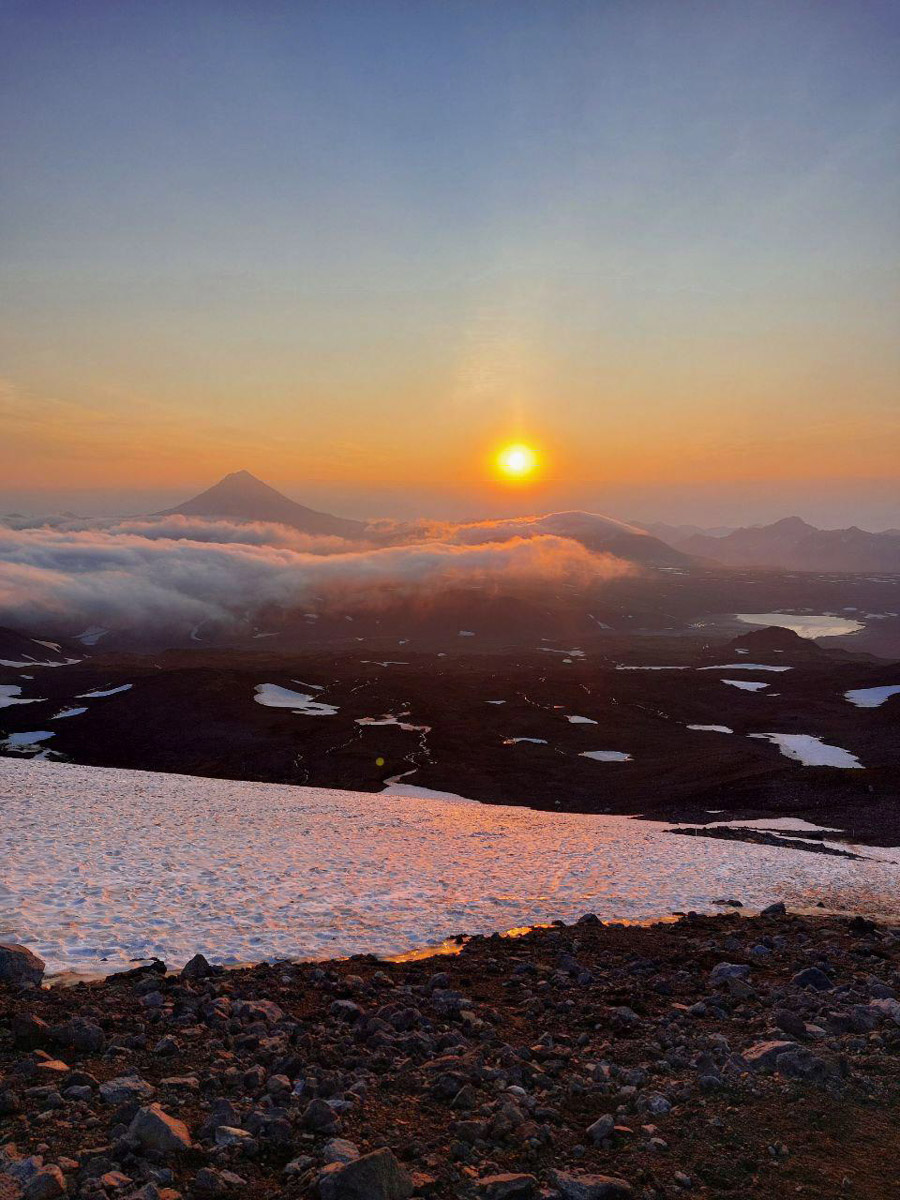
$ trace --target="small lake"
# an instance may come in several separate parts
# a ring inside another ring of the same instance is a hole
[[[778,612],[768,613],[741,613],[735,614],[738,620],[746,624],[757,626],[773,626],[789,629],[806,638],[815,638],[848,635],[864,629],[864,624],[856,620],[829,614],[798,614]]]

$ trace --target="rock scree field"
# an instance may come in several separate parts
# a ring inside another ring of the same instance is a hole
[[[321,963],[276,962],[226,972],[197,956],[174,974],[159,960],[102,980],[41,989],[42,963],[23,947],[0,948],[0,1194],[4,1200],[195,1200],[317,1196],[323,1200],[407,1200],[410,1196],[478,1200],[673,1200],[680,1197],[886,1199],[900,1195],[900,931],[859,918],[795,916],[777,903],[759,917],[686,915],[679,923],[637,927],[603,925],[594,915],[513,937],[474,937],[454,956],[388,962],[367,955]]]

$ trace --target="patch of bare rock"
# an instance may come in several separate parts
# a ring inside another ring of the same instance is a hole
[[[642,928],[606,926],[590,916],[517,938],[473,937],[457,956],[388,964],[368,956],[320,964],[280,962],[228,973],[197,956],[177,974],[156,962],[99,982],[42,989],[40,960],[21,946],[0,946],[0,1200],[292,1200],[409,1200],[414,1196],[471,1200],[674,1200],[678,1197],[900,1197],[900,932],[859,918],[793,916],[777,905],[757,918],[731,913]]]

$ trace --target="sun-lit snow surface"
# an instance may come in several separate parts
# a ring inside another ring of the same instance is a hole
[[[896,694],[900,694],[900,684],[896,684],[851,690],[844,693],[845,698],[857,707],[864,708],[876,708],[884,704],[889,697]]]
[[[15,705],[28,704],[42,702],[44,698],[21,698],[21,687],[16,685],[0,685],[0,708],[10,707]]]
[[[78,694],[78,698],[97,698],[106,697],[124,692],[131,689],[133,685],[129,683],[106,689],[101,689],[95,690],[85,693]]]
[[[68,658],[63,660],[50,662],[33,659],[27,655],[25,660],[16,660],[0,659],[0,666],[15,668],[39,668],[59,667],[76,664],[83,660],[75,658]]]
[[[89,626],[81,633],[75,636],[77,640],[86,646],[94,646],[104,637],[109,633],[109,630],[100,626]]]
[[[42,955],[50,970],[113,971],[134,957],[157,954],[176,967],[198,951],[219,962],[374,953],[387,954],[435,943],[460,931],[485,933],[594,911],[604,919],[651,919],[679,909],[710,909],[715,898],[735,894],[751,909],[782,898],[794,908],[812,908],[820,899],[827,907],[894,916],[900,909],[900,868],[888,861],[848,860],[798,850],[675,835],[663,825],[616,816],[546,813],[524,808],[199,778],[0,758],[0,860],[6,864],[0,887],[0,941],[21,941]]]
[[[311,694],[298,692],[270,683],[256,685],[254,698],[257,703],[268,707],[287,708],[296,714],[300,713],[312,716],[323,716],[334,715],[339,711],[337,707],[318,700]]]
[[[692,669],[686,665],[675,665],[671,666],[665,665],[654,666],[648,665],[627,665],[617,664],[616,669],[622,671],[657,671],[680,670],[687,670]]]
[[[405,776],[415,774],[415,770],[402,774],[389,780],[382,790],[382,794],[387,794],[397,797],[415,798],[446,801],[450,801],[458,804],[477,805],[478,802],[450,792],[438,790],[412,784],[405,784],[400,782]]]
[[[785,672],[791,670],[792,666],[773,665],[742,662],[700,667],[700,671],[739,670],[761,671],[778,672]]]
[[[356,724],[363,726],[395,726],[406,732],[416,732],[427,733],[431,731],[431,727],[427,725],[418,725],[402,721],[398,718],[409,716],[409,713],[402,713],[398,715],[386,714],[378,718],[370,717],[356,718]]]
[[[757,691],[765,689],[769,686],[767,683],[754,681],[738,680],[722,679],[721,682],[728,685],[744,691]]]
[[[811,638],[845,635],[860,631],[865,627],[862,622],[847,618],[842,618],[832,614],[797,614],[773,612],[752,614],[744,613],[736,614],[738,621],[756,626],[780,627],[792,630],[802,637]]]
[[[733,730],[728,726],[713,724],[688,724],[687,729],[694,731],[701,731],[718,732],[728,734],[733,733]]]
[[[856,756],[841,748],[824,743],[821,738],[810,735],[767,733],[748,734],[752,738],[767,740],[777,745],[784,756],[800,762],[805,766],[824,766],[854,769],[861,769],[863,765]]]
[[[786,833],[839,833],[843,831],[836,827],[811,823],[802,818],[786,817],[774,817],[776,818],[742,819],[716,822],[714,828],[745,828]],[[685,823],[679,827],[707,827]],[[867,846],[864,851],[867,854],[875,851]],[[892,850],[889,856],[894,857],[897,852]],[[706,810],[710,812],[721,812],[725,810]]]
[[[13,750],[24,750],[32,747],[36,747],[42,742],[55,736],[53,731],[24,731],[11,733],[0,743],[3,748]]]

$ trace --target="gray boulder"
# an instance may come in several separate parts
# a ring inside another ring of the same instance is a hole
[[[118,1077],[100,1084],[100,1094],[105,1103],[117,1106],[152,1099],[157,1091],[153,1086],[136,1075]]]
[[[28,1048],[36,1048],[47,1044],[51,1036],[50,1027],[44,1020],[31,1013],[22,1012],[14,1015],[11,1024],[11,1032],[16,1045]]]
[[[840,1079],[840,1070],[835,1064],[814,1054],[807,1047],[795,1047],[777,1056],[775,1068],[783,1076],[804,1080],[816,1086],[823,1087],[832,1082]]]
[[[361,1156],[358,1147],[347,1139],[339,1138],[333,1138],[323,1147],[323,1159],[326,1164],[335,1163],[348,1163],[356,1160]]]
[[[0,944],[0,982],[7,982],[14,986],[39,985],[44,977],[45,962],[26,947],[18,944]]]
[[[44,1161],[42,1157],[37,1155],[31,1155],[24,1158],[17,1157],[14,1146],[3,1148],[0,1152],[0,1167],[4,1176],[12,1179],[22,1188],[26,1187],[29,1182],[36,1176],[43,1167]]]
[[[475,1181],[476,1194],[483,1200],[528,1200],[536,1194],[537,1182],[533,1175],[518,1173],[504,1173],[485,1177]]]
[[[612,1136],[615,1124],[615,1120],[610,1114],[604,1114],[585,1130],[591,1142],[596,1145],[601,1144],[603,1141]]]
[[[900,1001],[893,998],[880,998],[872,1001],[868,1004],[869,1009],[876,1013],[881,1017],[888,1019],[900,1026]]]
[[[214,1138],[216,1145],[220,1147],[236,1146],[249,1143],[253,1140],[252,1134],[247,1131],[240,1128],[224,1125],[216,1127]]]
[[[189,960],[182,969],[180,973],[180,977],[188,980],[197,980],[206,978],[213,974],[212,968],[208,961],[202,954],[198,953]]]
[[[722,962],[713,967],[709,976],[709,982],[713,985],[720,984],[735,979],[746,979],[750,973],[750,966],[746,964],[737,964]]]
[[[797,1049],[796,1043],[785,1040],[767,1040],[753,1045],[743,1053],[743,1058],[747,1066],[753,1070],[774,1070],[779,1056],[789,1051]]]
[[[159,1104],[154,1103],[139,1109],[128,1128],[127,1137],[144,1150],[155,1150],[164,1153],[176,1153],[191,1149],[191,1140],[189,1130],[183,1122],[165,1113]]]
[[[594,1174],[574,1174],[554,1170],[551,1174],[551,1181],[564,1200],[632,1200],[634,1193],[632,1186],[626,1181],[620,1178]]]
[[[301,1118],[303,1127],[312,1131],[327,1134],[333,1134],[337,1132],[338,1126],[337,1116],[333,1108],[322,1098],[316,1096],[307,1106]]]
[[[775,1023],[779,1029],[793,1038],[801,1038],[806,1036],[806,1023],[799,1015],[788,1009],[778,1008],[774,1013]]]
[[[66,1182],[62,1172],[58,1166],[49,1165],[41,1168],[30,1180],[25,1187],[23,1193],[23,1200],[53,1200],[64,1195],[66,1191]]]
[[[399,1163],[390,1148],[383,1148],[362,1156],[358,1159],[346,1164],[334,1163],[324,1169],[319,1178],[319,1193],[321,1200],[408,1200],[413,1191],[412,1179]]]
[[[52,1027],[52,1036],[58,1043],[86,1053],[96,1053],[102,1049],[106,1039],[103,1029],[95,1023],[84,1018],[76,1016],[66,1022]]]
[[[809,967],[800,971],[792,977],[791,983],[796,986],[813,989],[819,991],[827,991],[832,989],[834,985],[830,978],[820,969],[816,967]]]

